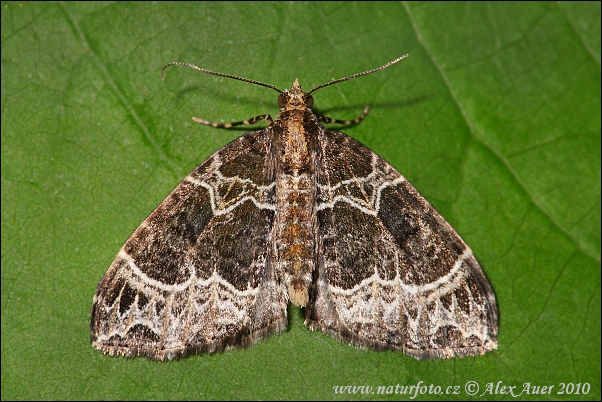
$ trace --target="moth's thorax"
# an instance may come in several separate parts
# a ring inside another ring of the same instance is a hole
[[[310,168],[311,160],[310,147],[311,141],[310,134],[306,129],[306,120],[310,118],[306,111],[296,110],[292,110],[281,113],[279,122],[281,128],[279,141],[282,145],[282,150],[279,156],[281,170],[291,173],[297,171],[306,171]]]
[[[277,124],[278,141],[281,145],[281,151],[277,157],[276,186],[277,214],[275,228],[278,240],[275,246],[278,270],[282,275],[289,294],[290,301],[297,306],[306,306],[309,299],[309,289],[314,268],[315,230],[316,219],[314,210],[316,193],[315,160],[318,124],[312,112],[303,105],[302,95],[295,95],[297,89],[302,92],[296,80],[290,91],[286,92],[296,102],[290,101],[281,109]]]

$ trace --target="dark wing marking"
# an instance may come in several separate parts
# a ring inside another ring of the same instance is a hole
[[[306,316],[306,324],[361,347],[399,350],[416,358],[440,358],[482,354],[497,347],[497,308],[493,292],[482,270],[470,249],[455,231],[400,173],[364,145],[342,133],[323,131],[319,138],[322,159],[317,191],[318,234],[317,268]]]
[[[288,298],[285,287],[276,281],[270,240],[275,213],[274,167],[270,156],[273,132],[269,129],[245,134],[215,153],[186,177],[129,238],[102,279],[96,291],[91,317],[91,340],[94,347],[109,355],[144,356],[159,360],[175,358],[194,352],[212,352],[252,344],[270,334],[287,328],[286,309]]]

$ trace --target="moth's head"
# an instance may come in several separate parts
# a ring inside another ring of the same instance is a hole
[[[311,94],[307,94],[302,90],[297,78],[292,86],[290,90],[286,90],[279,95],[278,100],[278,105],[281,107],[280,112],[288,111],[293,110],[304,110],[312,107],[314,102],[313,98]]]

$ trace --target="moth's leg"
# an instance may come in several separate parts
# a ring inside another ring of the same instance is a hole
[[[369,106],[366,106],[364,109],[362,114],[358,117],[352,120],[346,120],[334,119],[326,116],[318,115],[317,114],[318,121],[329,124],[337,123],[338,124],[342,124],[347,126],[357,124],[361,122],[366,116],[367,115],[369,110]]]
[[[235,122],[223,124],[224,123],[218,123],[212,122],[196,117],[192,117],[192,120],[199,123],[211,126],[215,128],[229,128],[240,125],[252,125],[262,120],[266,120],[269,126],[274,122],[269,114],[265,114],[251,118],[251,119]]]

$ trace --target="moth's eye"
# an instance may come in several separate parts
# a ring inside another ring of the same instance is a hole
[[[311,108],[313,106],[314,100],[312,96],[310,95],[308,95],[304,100],[306,107]]]
[[[284,107],[286,104],[287,103],[286,98],[282,93],[278,98],[278,104],[280,107]]]

